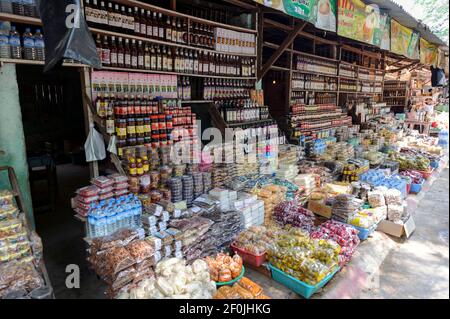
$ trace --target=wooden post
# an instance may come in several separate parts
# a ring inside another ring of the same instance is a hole
[[[170,6],[171,10],[176,11],[177,7],[177,1],[175,0],[170,0]]]
[[[260,7],[257,16],[258,17],[257,22],[257,28],[258,32],[257,37],[257,77],[260,81],[262,78],[261,74],[262,66],[263,46],[264,38],[263,33],[264,35],[264,11],[262,7]]]
[[[83,67],[80,71],[81,80],[82,88],[82,92],[86,93],[87,96],[92,100],[91,88],[90,69],[87,67]],[[94,124],[94,115],[91,110],[89,106],[83,98],[83,107],[85,123],[85,127],[86,135],[88,135],[90,131],[90,127]],[[89,162],[90,170],[90,177],[94,178],[99,176],[99,171],[98,162]]]

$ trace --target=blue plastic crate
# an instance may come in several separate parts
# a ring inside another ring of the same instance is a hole
[[[361,241],[364,241],[368,239],[370,235],[372,235],[377,228],[378,226],[378,224],[376,224],[371,227],[372,228],[367,229],[355,226],[356,225],[350,225],[353,227],[357,230],[359,231],[358,236]]]
[[[307,299],[311,298],[311,296],[318,292],[322,288],[331,280],[340,269],[340,267],[338,267],[334,270],[318,284],[314,286],[309,285],[285,273],[279,269],[270,264],[268,265],[271,270],[272,276],[275,281],[290,289],[301,296]]]
[[[412,183],[411,186],[410,193],[412,194],[416,194],[420,193],[425,182],[425,180],[423,180],[422,183],[418,184]]]

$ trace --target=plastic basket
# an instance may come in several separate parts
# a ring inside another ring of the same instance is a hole
[[[427,171],[416,171],[419,172],[423,177],[423,178],[427,180],[428,179],[432,176],[434,169],[431,169]]]
[[[232,250],[241,257],[244,262],[252,266],[257,267],[261,267],[266,261],[266,253],[263,254],[258,256],[247,252],[239,248],[234,244],[236,243],[232,243],[231,246]]]
[[[359,231],[358,236],[361,241],[364,241],[368,239],[373,233],[377,228],[378,227],[377,223],[370,228],[369,229],[363,228],[354,225],[350,225],[353,227],[357,230]]]
[[[275,281],[290,289],[304,298],[308,299],[316,293],[328,283],[335,275],[340,269],[340,267],[336,267],[328,276],[324,278],[321,282],[314,286],[309,285],[287,274],[270,264],[269,265],[270,270],[271,268],[272,277]]]
[[[410,193],[412,194],[416,194],[420,193],[425,182],[424,180],[421,184],[417,184],[413,183],[411,185],[411,189]]]
[[[243,266],[242,270],[241,275],[234,279],[234,280],[227,282],[216,282],[216,286],[220,287],[223,286],[231,286],[238,282],[244,277],[245,273],[245,267]]]

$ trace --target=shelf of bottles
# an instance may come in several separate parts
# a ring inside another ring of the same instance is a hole
[[[320,59],[320,57],[316,58],[309,55],[305,55],[297,54],[294,61],[294,72],[301,74],[306,74],[325,75],[331,77],[336,77],[338,74],[338,66],[337,61],[335,62],[330,60]]]
[[[141,73],[134,73],[99,71],[92,71],[92,96],[97,114],[104,122],[106,135],[115,136],[119,157],[124,156],[124,150],[139,147],[150,147],[156,149],[164,148],[183,138],[183,142],[194,144],[197,143],[196,134],[196,117],[191,108],[181,105],[181,98],[187,98],[190,93],[190,88],[179,87],[178,77],[173,75],[165,75]]]
[[[384,102],[386,102],[389,107],[397,112],[403,112],[405,107],[406,107],[409,95],[408,82],[402,81],[388,80],[390,81],[385,81],[384,86]]]
[[[95,35],[96,42],[103,65],[106,69],[115,69],[144,70],[199,77],[219,77],[256,79],[256,35],[251,33],[239,32],[229,29],[214,26],[210,24],[196,22],[187,16],[161,9],[152,6],[153,11],[145,9],[148,5],[134,1],[127,5],[107,1],[85,0],[84,4],[86,21]],[[126,0],[119,3],[127,3]]]
[[[294,71],[292,78],[292,91],[301,91],[324,92],[337,92],[338,87],[338,83],[337,78],[328,76],[309,74],[304,74]]]

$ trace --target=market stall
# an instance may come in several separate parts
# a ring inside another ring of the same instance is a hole
[[[236,19],[243,12],[228,4],[222,12],[207,6],[161,6],[139,1],[87,1],[83,3],[84,16],[96,45],[102,69],[80,66],[83,105],[89,134],[85,150],[91,166],[91,179],[74,192],[70,203],[75,219],[83,225],[84,233],[79,240],[84,242],[87,265],[107,287],[106,297],[116,299],[266,299],[271,297],[247,270],[256,270],[306,298],[311,298],[351,262],[355,253],[376,231],[400,238],[408,238],[414,231],[414,212],[407,199],[422,193],[424,184],[447,162],[448,122],[432,116],[406,120],[409,98],[419,99],[416,88],[410,88],[410,82],[392,75],[405,69],[398,61],[416,59],[418,52],[403,52],[401,42],[387,56],[384,51],[391,23],[395,31],[414,32],[382,14],[384,25],[371,32],[365,24],[357,34],[341,23],[330,31],[338,34],[317,36],[316,29],[324,30],[320,23],[288,12],[283,17],[289,24],[277,21],[272,7],[259,18],[256,3],[247,4],[246,19]],[[24,289],[16,284],[22,280],[13,276],[5,283],[0,282],[0,297],[32,297],[48,288],[34,270],[28,241],[9,242],[10,237],[22,238],[23,230],[8,192],[0,192],[0,232],[1,266],[8,273],[24,274],[31,284]],[[0,62],[43,64],[35,34],[34,47],[24,42],[24,55],[12,56],[21,46],[0,46]],[[15,23],[41,25],[41,20],[32,13],[2,11],[0,18]],[[429,136],[429,130],[416,131],[416,122],[432,124],[433,119],[442,130],[438,137]],[[206,145],[203,133],[208,129],[222,134],[218,142]],[[281,32],[289,34],[284,43],[274,43]],[[357,5],[356,14],[367,18],[368,13]],[[336,8],[335,15],[346,16],[347,8]],[[349,42],[341,47],[338,36],[349,38]],[[9,37],[16,39],[20,35],[11,27]],[[31,31],[26,30],[23,37],[29,40]],[[107,169],[98,168],[105,159]],[[399,60],[391,62],[395,53]]]

